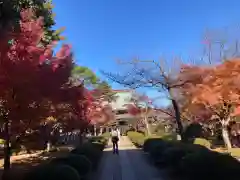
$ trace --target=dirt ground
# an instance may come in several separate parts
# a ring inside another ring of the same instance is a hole
[[[9,180],[21,180],[26,172],[28,172],[31,168],[40,164],[49,162],[50,160],[54,158],[63,156],[67,154],[71,149],[71,147],[61,147],[63,148],[59,148],[59,151],[53,152],[47,152],[35,154],[27,156],[27,155],[21,157],[11,158],[11,169],[9,175]],[[1,164],[0,171],[0,180],[3,178],[1,178],[3,171],[3,164],[1,161],[3,160],[0,160],[0,166]]]

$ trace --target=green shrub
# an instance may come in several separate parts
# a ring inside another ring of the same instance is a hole
[[[54,179],[61,180],[79,180],[81,179],[79,174],[77,170],[75,168],[68,165],[57,165],[53,170],[48,177],[48,179],[56,180]]]
[[[88,142],[92,142],[97,143],[95,142],[99,143],[102,143],[105,147],[105,145],[108,141],[108,140],[110,137],[110,133],[105,133],[100,136],[97,136],[89,137]]]
[[[62,164],[53,165],[47,164],[43,165],[41,165],[33,169],[33,170],[26,174],[25,178],[22,179],[25,180],[44,180],[42,179],[51,180],[80,180],[80,177],[78,173],[75,169],[70,166]]]
[[[88,143],[85,143],[79,147],[76,148],[71,151],[72,154],[84,155],[85,156],[91,161],[94,168],[96,168],[100,159],[102,154],[102,150],[97,147],[97,146],[99,146],[94,143],[86,142]]]
[[[101,137],[106,138],[106,139],[110,138],[110,132],[106,132],[102,134]]]
[[[179,163],[183,157],[189,153],[190,153],[190,150],[189,149],[178,146],[174,147],[175,146],[167,148],[162,152],[162,157],[160,161],[161,162],[163,166],[170,168],[172,168],[173,169],[178,167]]]
[[[209,149],[210,149],[211,145],[211,144],[208,140],[201,138],[195,138],[193,144],[197,144],[205,147]]]
[[[160,161],[162,164],[163,165],[167,167],[177,171],[179,167],[180,164],[179,163],[181,162],[182,158],[189,154],[196,152],[204,151],[208,151],[208,149],[204,147],[196,145],[189,144],[185,144],[180,142],[176,142],[174,143],[173,143],[167,148],[162,152],[162,157]]]
[[[89,137],[88,141],[91,142],[102,142],[104,138],[100,136],[91,136],[93,137]]]
[[[231,148],[233,149],[229,149],[228,152],[228,154],[229,152],[232,156],[237,157],[239,158],[240,156],[240,148]]]
[[[99,142],[93,142],[92,145],[93,146],[97,149],[101,151],[103,151],[104,147],[105,147],[105,143]]]
[[[171,134],[165,134],[161,136],[161,139],[167,141],[176,141],[177,137],[176,138],[176,134],[175,134],[169,133]]]
[[[159,142],[151,145],[151,148],[150,146],[148,153],[149,151],[150,156],[156,165],[160,165],[161,163],[162,154],[165,150],[173,145],[173,144],[166,141],[161,141],[163,142]]]
[[[174,141],[164,140],[161,138],[150,138],[145,141],[143,146],[143,150],[149,153],[151,158],[157,167],[163,168],[167,168],[172,175],[182,176],[182,179],[190,180],[194,179],[199,180],[205,179],[220,180],[235,179],[232,177],[237,177],[238,180],[240,176],[240,162],[234,158],[228,155],[221,154],[210,150],[210,144],[207,140],[199,138],[195,139],[195,144],[191,144],[185,143],[178,141]]]
[[[149,152],[150,150],[154,148],[159,144],[166,143],[160,138],[149,138],[147,139],[146,139],[143,145],[143,149],[145,152]]]
[[[188,154],[181,160],[180,167],[181,171],[184,175],[185,180],[186,179],[193,179],[200,180],[204,179],[219,180],[225,180],[229,179],[233,180],[235,176],[238,180],[240,176],[240,165],[239,161],[228,155],[224,155],[216,152],[208,151],[199,151],[197,152]]]
[[[180,161],[182,157],[183,157],[187,154],[192,152],[205,150],[208,151],[208,149],[202,146],[198,145],[189,144],[183,143],[179,141],[166,141],[161,138],[150,138],[152,139],[147,139],[144,144],[143,149],[144,151],[149,153],[151,158],[157,167],[167,167],[167,166],[171,167],[178,166],[178,165],[177,161],[181,162]]]
[[[134,144],[139,147],[140,147],[144,144],[145,138],[144,134],[137,132],[133,131],[129,131],[128,130],[127,135],[129,138],[133,143]]]
[[[190,124],[189,124],[186,128],[184,132],[184,139],[188,140],[186,141],[190,140],[190,141],[195,138],[203,138],[204,136],[204,129],[201,124],[197,123],[192,123]]]
[[[103,137],[98,136],[96,137],[91,137],[88,141],[88,143],[93,145],[96,149],[103,150],[105,146],[106,142],[106,139]]]
[[[0,139],[0,143],[2,146],[5,142],[5,140],[4,139]]]
[[[82,177],[84,177],[89,174],[92,169],[92,164],[88,158],[82,155],[76,155],[70,154],[66,157],[58,158],[52,160],[51,163],[52,165],[59,164],[65,164],[70,166],[77,170],[78,174]]]

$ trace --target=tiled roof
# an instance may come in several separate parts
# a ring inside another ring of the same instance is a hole
[[[120,89],[118,90],[111,90],[114,92],[131,92],[133,90],[127,89],[121,89],[123,90]]]

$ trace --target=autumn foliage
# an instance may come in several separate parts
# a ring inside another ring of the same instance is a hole
[[[128,112],[133,115],[137,115],[141,113],[141,112],[140,108],[139,108],[132,104],[128,104],[130,105],[127,105]]]
[[[114,114],[112,111],[112,107],[105,102],[104,104],[104,91],[103,93],[101,89],[95,89],[90,91],[85,89],[86,106],[87,110],[86,115],[87,113],[87,120],[92,124],[103,124],[113,119],[114,119]]]
[[[198,114],[201,116],[197,120],[202,120],[209,121],[218,120],[222,125],[222,132],[223,138],[227,146],[231,148],[231,144],[228,136],[228,132],[227,128],[233,117],[239,114],[240,86],[239,87],[240,67],[240,60],[234,58],[226,61],[218,65],[211,67],[184,66],[180,74],[180,78],[191,78],[191,80],[182,87],[182,91],[185,96],[189,102],[188,110],[192,110],[192,114]],[[204,116],[208,118],[203,118]]]
[[[32,18],[33,14],[31,10],[26,10],[21,13],[22,19],[20,29],[19,31],[9,31],[9,29],[4,29],[1,33],[0,50],[1,54],[0,75],[0,94],[2,110],[7,116],[13,125],[17,123],[25,123],[23,122],[33,118],[44,118],[43,114],[47,115],[50,101],[57,99],[62,86],[67,83],[69,77],[72,64],[72,57],[69,45],[64,45],[53,57],[53,44],[46,47],[39,46],[39,43],[43,35],[43,19],[41,18],[34,20]],[[44,104],[46,108],[42,107]]]
[[[98,118],[102,114],[107,117],[102,118],[102,124],[109,119],[109,109],[102,105],[99,96],[93,98],[92,93],[84,87],[84,83],[78,86],[74,85],[70,79],[73,67],[73,61],[71,49],[69,45],[64,44],[58,52],[54,53],[55,42],[44,47],[40,42],[44,34],[43,22],[43,18],[33,19],[34,15],[32,10],[28,9],[22,11],[21,16],[20,29],[3,28],[0,32],[0,108],[1,124],[2,128],[1,135],[6,141],[5,145],[8,146],[10,141],[15,145],[14,141],[25,136],[27,131],[29,133],[38,132],[38,134],[45,134],[47,137],[54,132],[59,131],[60,128],[69,131],[76,129],[82,130],[90,125],[93,122],[98,123]],[[10,149],[7,147],[5,162],[5,169],[9,168]]]

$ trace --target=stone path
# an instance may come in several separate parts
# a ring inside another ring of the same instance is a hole
[[[136,148],[126,136],[124,136],[120,139],[119,148],[119,155],[113,154],[112,151],[112,146],[110,140],[108,147],[105,148],[103,157],[97,175],[94,179],[99,180],[162,180],[160,173],[153,167],[147,162],[142,151]]]

